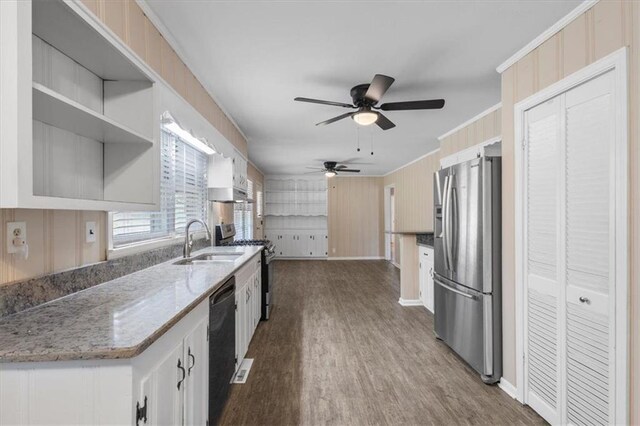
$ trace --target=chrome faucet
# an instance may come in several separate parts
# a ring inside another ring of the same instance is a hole
[[[191,255],[191,252],[193,244],[193,235],[189,233],[190,226],[194,223],[199,223],[205,228],[207,235],[208,239],[211,240],[211,234],[209,228],[206,223],[199,219],[191,219],[187,224],[185,230],[185,240],[183,248],[183,257],[188,259]]]

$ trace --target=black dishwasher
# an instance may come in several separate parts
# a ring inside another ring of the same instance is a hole
[[[231,277],[210,297],[209,316],[209,425],[216,425],[226,403],[235,369],[235,277]]]

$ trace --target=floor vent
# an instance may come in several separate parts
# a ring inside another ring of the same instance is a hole
[[[234,377],[232,381],[233,384],[245,384],[247,380],[253,363],[253,359],[245,358],[242,362],[240,367]]]

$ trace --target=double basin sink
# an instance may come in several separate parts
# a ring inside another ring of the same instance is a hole
[[[207,263],[212,263],[233,262],[239,257],[243,255],[243,253],[231,252],[221,252],[217,253],[204,253],[197,256],[182,259],[174,263],[174,265],[187,265]]]

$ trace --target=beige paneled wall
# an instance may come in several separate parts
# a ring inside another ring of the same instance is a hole
[[[479,144],[493,138],[501,135],[501,121],[502,115],[499,107],[498,109],[491,112],[479,118],[473,122],[459,130],[441,139],[440,152],[441,158],[445,157],[452,154]]]
[[[630,301],[631,315],[629,327],[630,338],[631,388],[630,424],[640,424],[640,183],[638,169],[640,162],[639,154],[640,120],[639,114],[640,28],[640,3],[630,1],[602,0],[532,52],[509,68],[502,75],[503,194],[503,349],[504,377],[511,383],[516,383],[515,313],[515,253],[514,156],[514,105],[551,84],[624,46],[629,46],[629,151],[630,233],[629,237],[630,251]]]
[[[51,210],[11,209],[1,209],[0,214],[0,242],[0,285],[28,278],[97,262],[106,259],[106,216],[105,212],[85,211]],[[6,223],[15,222],[26,222],[27,232],[27,242],[29,246],[29,255],[27,259],[20,259],[14,254],[8,254],[6,247]],[[85,243],[85,224],[88,220],[96,222],[97,240],[93,243]]]
[[[439,169],[440,152],[437,151],[384,177],[384,186],[395,184],[396,231],[403,232],[433,232],[433,173]]]
[[[336,176],[328,180],[328,241],[329,257],[384,257],[383,212],[383,177],[342,177]]]
[[[243,154],[247,157],[247,142],[233,123],[220,108],[160,33],[146,16],[134,0],[81,0],[84,4],[120,38],[143,60],[152,68],[185,99]]]

